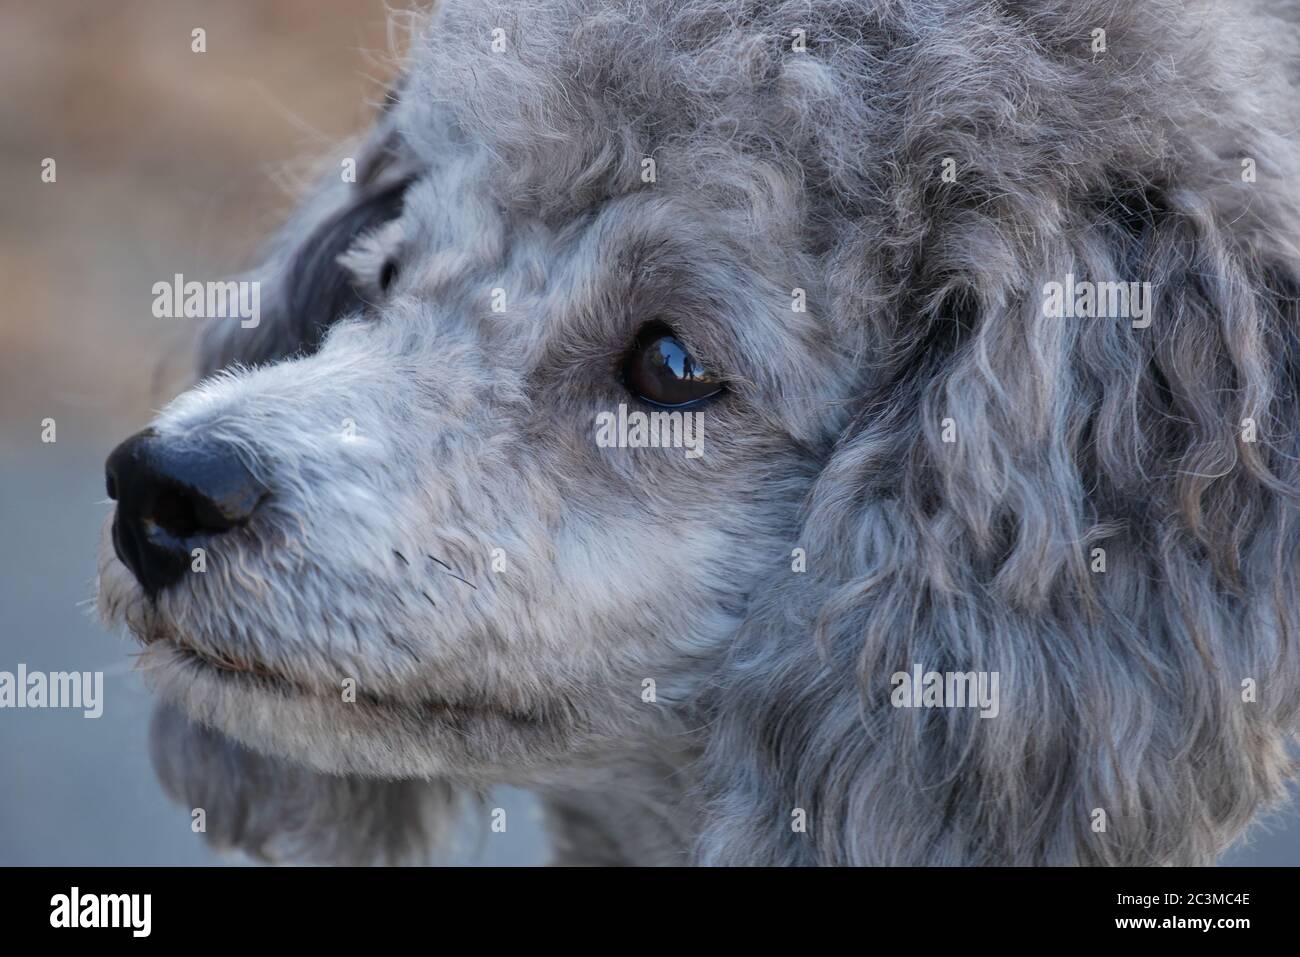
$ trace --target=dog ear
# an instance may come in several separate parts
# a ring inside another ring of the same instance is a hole
[[[1235,165],[1180,166],[1172,177],[1114,171],[1082,191],[1061,183],[1057,197],[1015,195],[991,217],[968,207],[937,209],[891,341],[883,343],[858,415],[816,481],[799,541],[807,556],[806,574],[781,573],[765,587],[733,645],[718,691],[705,761],[709,819],[699,854],[705,864],[1201,864],[1213,861],[1261,809],[1282,798],[1291,767],[1286,745],[1300,718],[1300,520],[1300,375],[1300,209],[1283,184],[1295,181],[1292,154],[1277,137],[1223,118],[1242,153],[1271,157],[1272,184],[1237,182]],[[1052,283],[1149,282],[1149,312],[1111,318],[1045,315]],[[980,708],[910,699],[915,670],[986,677],[998,700]]]
[[[1039,315],[1036,302],[986,298],[973,318],[955,316],[885,378],[819,477],[798,546],[807,550],[807,574],[778,576],[752,610],[727,663],[705,762],[713,811],[700,854],[706,864],[1201,864],[1213,861],[1261,809],[1281,799],[1292,767],[1285,747],[1300,715],[1299,573],[1300,420],[1297,261],[1279,256],[1261,270],[1259,252],[1232,246],[1221,225],[1195,209],[1165,207],[1133,241],[1146,247],[1147,272],[1159,286],[1149,330],[1098,318],[1068,329]],[[975,707],[925,707],[912,697],[914,672],[971,675],[971,699],[982,679],[995,694]],[[1067,265],[1080,277],[1099,274],[1082,254]]]
[[[160,704],[155,710],[151,730],[151,749],[155,770],[168,796],[184,807],[202,811],[206,842],[220,850],[238,849],[262,861],[326,864],[396,864],[422,862],[442,841],[458,814],[457,791],[443,781],[395,781],[325,774],[254,752],[216,731],[199,726],[174,708]]]
[[[261,283],[261,315],[255,327],[223,321],[206,326],[199,347],[199,373],[203,377],[234,363],[249,365],[269,363],[316,350],[330,327],[342,317],[361,311],[366,303],[339,259],[359,238],[400,217],[407,189],[419,178],[420,170],[398,131],[391,110],[397,94],[390,92],[378,126],[357,151],[355,183],[345,182],[337,170],[324,178],[271,244],[260,267],[241,279]]]

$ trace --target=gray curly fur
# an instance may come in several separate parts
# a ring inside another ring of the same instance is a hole
[[[1294,12],[1275,5],[1205,0],[851,0],[745,4],[718,0],[448,0],[421,31],[398,94],[362,147],[359,184],[325,183],[283,232],[262,271],[272,309],[256,331],[223,322],[206,340],[203,372],[226,369],[168,407],[156,428],[221,435],[271,484],[291,490],[258,538],[235,539],[239,561],[148,606],[108,549],[101,562],[101,609],[145,638],[163,698],[245,746],[218,774],[197,737],[160,765],[177,795],[236,794],[223,839],[272,855],[354,860],[418,852],[458,788],[520,783],[543,796],[562,861],[588,863],[823,864],[1190,864],[1211,862],[1284,793],[1300,702],[1297,595],[1300,377],[1300,108]],[[596,450],[589,436],[595,411],[626,400],[610,370],[640,323],[658,315],[731,378],[730,395],[710,408],[706,467],[654,450]],[[252,654],[320,691],[353,674],[383,699],[371,712],[198,678],[166,654],[175,633],[201,648]],[[929,670],[1000,673],[1001,713],[891,707],[889,676],[916,663]],[[1152,283],[1154,323],[1043,318],[1041,289],[1065,278]],[[303,792],[324,796],[283,841],[243,819],[300,807]],[[431,587],[387,555],[438,557],[477,588],[470,594],[430,565]],[[342,448],[322,437],[346,416],[378,445]],[[484,303],[490,287],[510,291],[510,319],[491,316]],[[376,289],[384,262],[402,263],[393,291]],[[494,544],[512,556],[509,574],[487,568]],[[807,289],[808,312],[790,311],[792,288]],[[642,678],[656,678],[659,702],[640,700]],[[349,810],[385,806],[351,829]],[[806,550],[807,572],[791,571],[792,549]],[[656,159],[657,182],[642,182],[643,158]]]

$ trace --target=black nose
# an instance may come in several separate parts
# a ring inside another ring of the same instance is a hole
[[[128,438],[111,453],[106,464],[107,493],[118,505],[112,529],[115,552],[151,597],[179,579],[191,565],[193,549],[246,522],[267,494],[267,489],[246,469],[230,445],[201,438],[167,439],[148,429]]]

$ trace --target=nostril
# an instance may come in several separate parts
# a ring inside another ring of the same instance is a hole
[[[148,452],[146,468],[137,480],[141,494],[137,508],[141,517],[174,537],[184,539],[200,534],[220,534],[245,523],[265,498],[267,490],[245,467],[231,448],[221,443],[188,443],[175,445],[162,445]]]
[[[200,476],[203,486],[161,484],[156,490],[150,503],[142,512],[144,518],[175,538],[185,539],[200,535],[218,535],[244,524],[265,498],[265,489],[251,479],[227,473],[219,474],[209,471]]]
[[[200,437],[168,438],[147,430],[125,441],[114,450],[106,464],[106,485],[109,496],[118,502],[114,526],[114,543],[119,556],[148,592],[154,593],[179,578],[188,567],[191,547],[246,523],[269,494],[229,444]]]
[[[177,490],[164,489],[159,491],[145,517],[175,538],[183,539],[192,537],[200,528],[193,499]],[[214,531],[221,531],[226,529],[214,529]]]

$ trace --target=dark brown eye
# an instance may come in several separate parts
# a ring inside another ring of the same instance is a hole
[[[713,372],[700,364],[666,326],[658,324],[641,331],[626,361],[624,376],[626,386],[634,395],[651,404],[672,407],[698,403],[722,392],[723,383]]]

